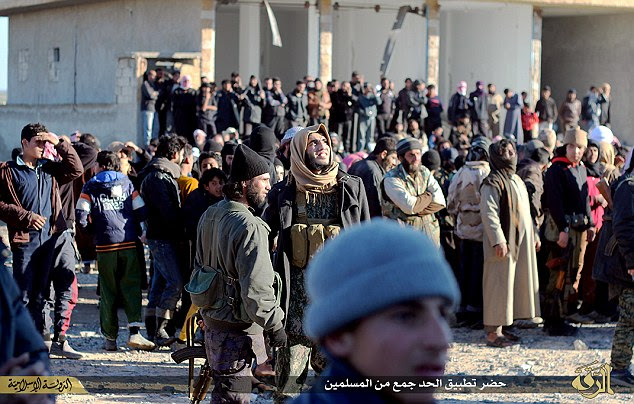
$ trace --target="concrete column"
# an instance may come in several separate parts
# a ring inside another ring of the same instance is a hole
[[[535,7],[533,10],[532,33],[531,50],[530,85],[529,93],[530,103],[534,106],[540,96],[541,76],[542,44],[542,13],[541,9]]]
[[[426,70],[426,83],[439,85],[439,72],[440,50],[440,6],[437,0],[426,0],[427,9],[426,18],[427,28],[426,61],[427,65]]]
[[[319,16],[315,7],[311,6],[307,8],[307,42],[306,46],[307,58],[307,65],[306,74],[316,77],[319,72],[319,57],[320,49],[319,51],[320,41],[320,25]]]
[[[216,8],[215,0],[201,0],[201,14],[200,18],[201,30],[201,61],[200,68],[201,76],[205,76],[211,81],[215,81],[215,45],[216,39],[215,30]]]
[[[239,3],[239,51],[238,70],[242,78],[244,83],[248,82],[249,76],[253,74],[259,77],[260,65],[260,3]]]
[[[321,0],[319,3],[319,76],[324,83],[326,83],[332,79],[333,30],[332,0]]]

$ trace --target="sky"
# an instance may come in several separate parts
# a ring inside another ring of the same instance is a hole
[[[8,57],[8,17],[0,17],[0,90],[7,90],[7,79]]]

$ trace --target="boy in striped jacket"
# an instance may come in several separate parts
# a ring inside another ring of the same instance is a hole
[[[129,330],[128,346],[135,349],[150,350],[155,349],[155,344],[142,336],[139,332],[142,316],[141,271],[146,269],[140,267],[136,245],[141,233],[145,218],[145,204],[127,176],[120,172],[120,158],[112,151],[100,151],[97,157],[97,175],[84,185],[76,207],[77,222],[83,229],[90,226],[95,238],[100,286],[100,317],[101,331],[105,338],[105,350],[110,351],[117,351],[118,320],[117,311],[119,297],[127,317]]]

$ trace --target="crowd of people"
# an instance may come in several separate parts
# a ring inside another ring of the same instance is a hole
[[[16,288],[3,276],[3,289],[15,291],[15,317],[31,324],[23,329],[43,338],[27,338],[33,362],[47,363],[47,355],[81,359],[66,337],[77,295],[74,245],[85,262],[98,261],[101,330],[106,351],[117,351],[118,307],[124,307],[128,323],[128,347],[146,350],[183,344],[188,337],[205,346],[214,377],[213,401],[249,402],[252,376],[275,376],[278,400],[304,392],[309,366],[318,374],[408,375],[407,348],[428,350],[431,359],[412,366],[427,375],[442,375],[450,337],[445,325],[483,329],[483,343],[495,349],[521,343],[521,329],[541,327],[550,336],[574,336],[580,325],[618,320],[612,350],[612,382],[634,386],[629,366],[632,357],[634,288],[634,184],[631,155],[610,129],[610,85],[594,86],[581,103],[572,89],[558,109],[546,85],[534,113],[525,95],[507,89],[499,96],[494,85],[478,81],[469,95],[467,82],[459,82],[445,112],[434,85],[408,79],[396,95],[393,82],[384,78],[376,88],[355,71],[349,82],[327,82],[307,76],[285,95],[279,79],[265,79],[262,88],[255,76],[244,89],[237,74],[222,82],[220,91],[204,80],[199,92],[190,88],[191,78],[149,70],[142,88],[145,146],[115,141],[104,149],[91,133],[56,136],[40,124],[26,124],[12,161],[0,164],[0,219],[8,224]],[[404,331],[431,324],[437,328],[420,348],[415,342],[392,354],[404,358],[400,366],[389,367],[392,359],[376,354],[396,324]],[[148,304],[142,308],[142,289],[147,289]],[[198,328],[195,335],[187,335],[192,321]],[[504,125],[499,114],[507,109]]]

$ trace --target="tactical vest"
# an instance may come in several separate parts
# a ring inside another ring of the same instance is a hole
[[[323,245],[328,240],[335,237],[340,233],[342,227],[338,218],[328,219],[316,219],[308,218],[306,194],[303,192],[297,192],[296,201],[297,210],[296,223],[291,226],[290,233],[292,249],[292,266],[301,269],[305,268],[310,260],[314,255]]]
[[[440,228],[438,220],[434,214],[430,214],[421,216],[416,214],[409,215],[404,212],[396,205],[391,200],[383,189],[384,200],[382,206],[382,212],[383,216],[411,226],[424,232],[439,246],[440,236]],[[392,170],[385,175],[385,178],[397,178],[403,182],[408,193],[414,196],[422,195],[427,189],[429,180],[431,176],[431,172],[423,166],[420,172],[420,175],[413,179],[405,171],[401,164],[397,168]]]

